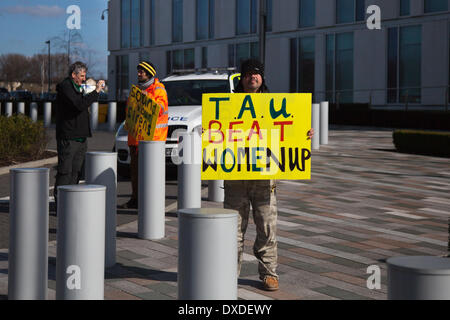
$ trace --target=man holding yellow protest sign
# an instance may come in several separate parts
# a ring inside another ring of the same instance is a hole
[[[240,271],[244,246],[244,237],[247,227],[251,203],[257,234],[253,249],[255,257],[259,260],[258,271],[265,290],[273,291],[278,289],[276,224],[277,216],[275,179],[310,179],[311,164],[310,139],[313,135],[311,127],[311,94],[268,94],[268,90],[264,83],[264,65],[258,61],[252,59],[242,62],[241,78],[234,94],[213,94],[203,95],[202,126],[204,130],[202,146],[203,153],[202,180],[224,180],[225,192],[224,208],[238,210],[238,275]]]
[[[168,127],[168,100],[166,91],[164,86],[156,77],[156,71],[155,66],[151,63],[143,60],[137,67],[138,85],[131,88],[130,95],[127,102],[127,107],[125,128],[128,132],[128,144],[131,158],[130,165],[130,172],[132,187],[132,195],[130,200],[120,207],[127,209],[137,209],[138,201],[138,141],[142,140],[147,141],[165,141],[167,137]]]

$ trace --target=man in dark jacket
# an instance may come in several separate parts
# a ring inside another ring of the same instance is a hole
[[[81,85],[86,81],[87,66],[81,62],[76,62],[69,67],[69,76],[56,86],[57,95],[55,104],[56,106],[56,134],[58,158],[58,162],[56,178],[54,190],[55,204],[57,200],[57,186],[78,184],[81,171],[87,149],[87,138],[92,136],[89,117],[89,108],[92,103],[98,101],[99,94],[105,83],[103,80],[98,81],[95,90],[86,95]]]

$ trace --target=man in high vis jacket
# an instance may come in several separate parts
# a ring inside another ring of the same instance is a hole
[[[151,62],[143,61],[137,66],[138,88],[146,92],[149,97],[159,104],[160,109],[153,138],[152,141],[166,141],[168,130],[168,100],[166,91],[164,86],[156,76],[156,68]],[[137,209],[138,201],[138,142],[134,137],[129,134],[128,137],[128,144],[130,152],[131,161],[130,162],[130,172],[132,188],[132,195],[130,200],[121,206],[121,208],[128,209]]]

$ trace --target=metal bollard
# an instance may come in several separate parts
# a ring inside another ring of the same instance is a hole
[[[56,300],[104,300],[105,237],[105,201],[106,187],[97,185],[71,185],[58,187],[58,218],[56,276]]]
[[[160,239],[164,237],[165,233],[165,141],[139,141],[139,146],[138,165],[139,169],[138,192],[138,237],[142,239]]]
[[[10,176],[10,222],[9,245],[8,290],[8,300],[47,300],[48,274],[48,247],[49,207],[49,168],[31,168],[29,169],[10,169]]]
[[[117,103],[115,102],[109,102],[108,111],[108,129],[110,132],[114,132],[115,130],[116,121]]]
[[[320,144],[323,145],[327,145],[328,143],[328,138],[329,118],[329,102],[325,101],[320,103]]]
[[[191,208],[178,211],[179,222],[178,277],[178,299],[182,300],[237,300],[237,227],[238,215],[236,210],[213,208]]]
[[[311,142],[313,151],[314,150],[318,150],[320,147],[320,105],[318,104],[312,104],[312,127],[314,130],[314,135]]]
[[[23,102],[18,102],[17,105],[17,114],[25,114],[25,103]]]
[[[395,257],[387,259],[388,273],[388,300],[450,300],[450,259],[445,257],[425,256],[406,256],[404,257]]]
[[[50,102],[45,102],[44,105],[44,125],[45,127],[49,127],[51,124],[51,119],[52,107],[52,103]]]
[[[179,144],[178,151],[181,162],[178,166],[178,209],[193,208],[201,208],[201,202],[201,139],[200,135],[194,132],[189,133],[181,133],[179,137]]]
[[[97,130],[98,124],[98,118],[99,106],[98,102],[93,102],[90,108],[90,114],[91,128],[93,131]]]
[[[38,113],[38,107],[36,102],[32,102],[30,105],[30,118],[31,118],[33,122],[35,122],[37,121]]]
[[[106,186],[106,190],[105,235],[105,267],[113,267],[116,263],[116,219],[117,181],[117,153],[107,152],[86,152],[86,184],[101,185]]]
[[[13,103],[11,102],[6,102],[5,115],[8,117],[12,116],[13,107]]]
[[[224,202],[224,180],[212,180],[208,181],[208,201],[219,202]]]

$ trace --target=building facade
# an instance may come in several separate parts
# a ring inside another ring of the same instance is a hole
[[[448,102],[450,42],[450,0],[266,0],[266,79],[271,92],[312,92],[314,101],[326,100],[343,103],[368,103],[376,107],[419,106],[425,108],[444,105]],[[241,60],[251,57],[259,58],[259,0],[109,0],[108,45],[110,53],[108,61],[108,79],[111,95],[118,100],[125,99],[131,84],[137,82],[136,67],[140,59],[148,59],[156,65],[159,77],[162,78],[174,69],[212,67],[239,67]],[[368,29],[367,19],[373,15],[366,10],[372,5],[379,6],[381,15],[381,29]]]

